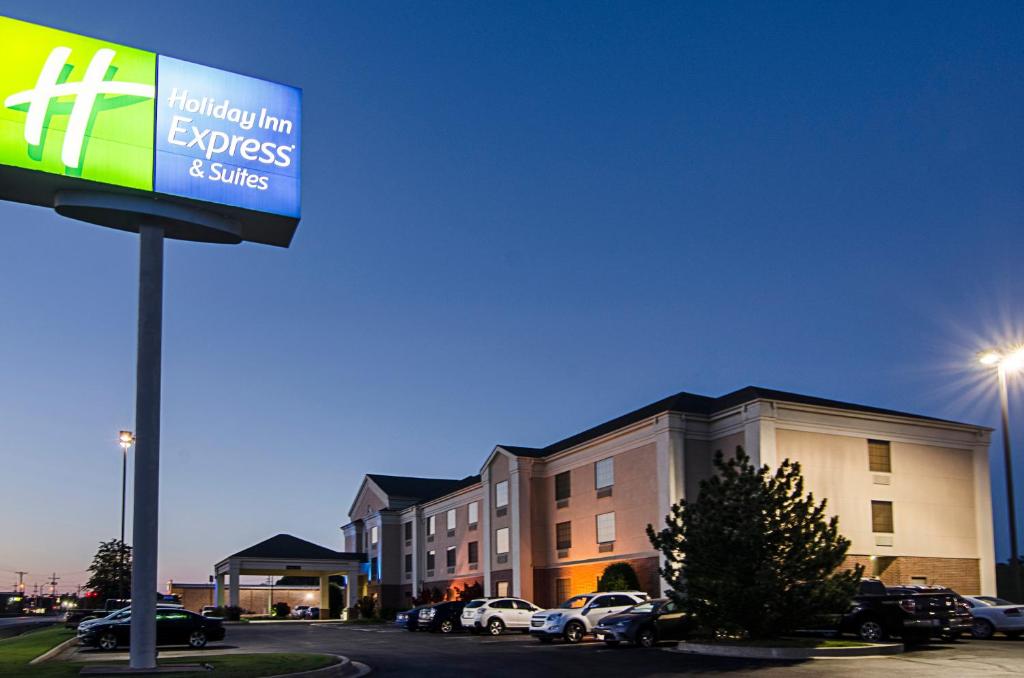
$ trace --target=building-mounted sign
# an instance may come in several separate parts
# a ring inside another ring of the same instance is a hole
[[[0,190],[0,199],[50,206],[60,203],[59,193],[70,191],[101,191],[142,196],[169,203],[205,209],[238,225],[239,239],[282,246],[289,245],[300,216],[301,93],[299,89],[0,16]],[[202,234],[170,231],[167,236],[204,239]]]

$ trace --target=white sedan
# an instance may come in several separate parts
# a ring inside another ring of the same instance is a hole
[[[1008,638],[1015,639],[1024,634],[1024,605],[1016,605],[1006,600],[990,596],[963,596],[974,619],[971,632],[974,638],[981,639],[991,638],[997,631],[1005,634]]]

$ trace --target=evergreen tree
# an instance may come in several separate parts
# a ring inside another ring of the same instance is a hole
[[[608,591],[635,591],[640,589],[639,579],[634,569],[629,563],[623,562],[617,562],[606,567],[598,581],[597,591],[605,592]]]
[[[129,597],[131,593],[131,576],[132,562],[131,547],[123,544],[118,538],[105,542],[101,542],[98,549],[88,570],[91,574],[85,586],[97,594],[98,600],[102,602],[109,599],[124,598]]]
[[[837,517],[826,518],[824,501],[816,504],[812,494],[805,495],[799,463],[784,460],[773,474],[766,465],[756,469],[740,446],[735,457],[726,461],[720,451],[714,457],[715,476],[701,482],[696,502],[682,501],[672,507],[664,529],[657,533],[650,524],[646,529],[653,545],[665,555],[666,563],[661,574],[673,589],[666,592],[697,618],[701,626],[718,636],[735,635],[756,638],[776,636],[810,624],[819,615],[845,612],[856,590],[864,568],[838,571],[851,542],[839,534]]]

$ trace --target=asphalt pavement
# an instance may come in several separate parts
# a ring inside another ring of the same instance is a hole
[[[340,654],[371,666],[373,676],[399,676],[426,675],[437,678],[485,675],[489,678],[515,678],[629,676],[657,677],[684,674],[728,674],[732,676],[857,676],[875,676],[891,678],[895,675],[951,677],[1024,675],[1024,639],[1013,641],[1000,637],[987,641],[963,640],[950,643],[933,643],[894,657],[876,658],[822,659],[795,662],[744,660],[695,656],[671,651],[672,644],[649,650],[627,647],[610,648],[593,641],[571,646],[563,643],[543,644],[526,635],[511,632],[496,638],[463,634],[444,635],[407,631],[389,627],[330,624],[230,624],[225,642],[219,645],[227,651],[270,651],[323,652]]]

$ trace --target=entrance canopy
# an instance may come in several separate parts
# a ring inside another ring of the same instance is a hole
[[[239,577],[244,576],[284,576],[317,577],[320,583],[320,619],[326,619],[329,614],[329,577],[333,575],[343,575],[346,582],[346,608],[354,607],[358,598],[360,575],[367,556],[362,553],[338,552],[288,534],[280,534],[249,547],[222,560],[215,565],[216,585],[216,605],[224,606],[225,579],[227,577],[228,605],[237,607],[239,603]]]

